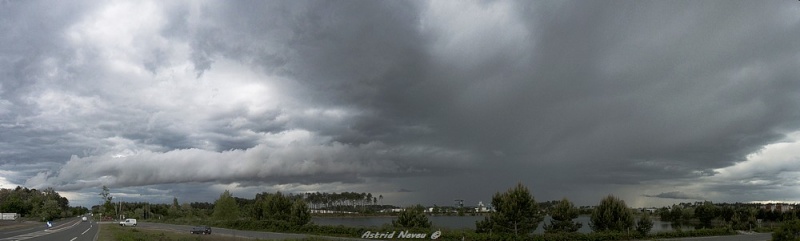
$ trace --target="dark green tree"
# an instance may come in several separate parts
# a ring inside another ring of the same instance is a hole
[[[305,225],[310,222],[311,218],[310,211],[306,203],[302,199],[294,200],[291,211],[291,216],[290,220],[292,224],[299,226]]]
[[[555,205],[552,210],[551,213],[552,220],[550,225],[545,224],[544,229],[546,233],[571,232],[576,232],[581,226],[582,228],[582,223],[573,221],[572,220],[578,217],[579,211],[568,199],[564,198]]]
[[[780,228],[773,232],[772,237],[772,241],[796,241],[800,240],[800,220],[793,220],[789,221],[785,221]]]
[[[528,189],[519,182],[515,187],[510,189],[504,193],[496,193],[492,199],[492,204],[496,211],[482,221],[476,222],[476,228],[479,232],[492,231],[500,233],[527,234],[533,232],[539,224],[543,220],[543,216],[540,212],[538,205]]]
[[[429,228],[432,224],[424,213],[424,207],[420,205],[417,205],[406,208],[400,212],[397,219],[392,221],[392,225],[396,227],[411,228]]]
[[[642,215],[639,219],[636,224],[636,230],[640,235],[645,236],[649,233],[652,228],[654,224],[650,217],[650,216],[648,211],[644,211]]]
[[[734,212],[731,222],[733,229],[738,230],[749,230],[756,225],[756,219],[755,215],[757,211],[749,207],[738,207]]]
[[[239,208],[234,199],[228,190],[225,190],[216,201],[214,205],[214,210],[212,215],[214,219],[219,220],[235,220],[239,218]],[[191,209],[187,210],[191,212]]]
[[[699,206],[694,210],[694,214],[699,220],[702,226],[710,228],[712,223],[713,219],[718,216],[719,212],[717,207],[712,204],[714,203],[708,202],[704,202],[704,204]]]
[[[719,216],[726,222],[731,222],[734,215],[735,211],[730,205],[726,205],[719,209]]]
[[[55,219],[56,218],[60,217],[61,210],[58,205],[58,202],[55,200],[45,200],[41,208],[39,210],[39,217],[40,215],[42,221],[46,221]]]
[[[618,232],[630,230],[634,224],[633,216],[631,212],[628,208],[625,202],[611,195],[609,195],[601,201],[601,203],[592,211],[590,226],[594,232],[614,231],[618,231]]]
[[[103,185],[102,188],[101,193],[99,193],[102,199],[103,203],[102,210],[101,209],[102,215],[107,217],[113,214],[115,215],[114,211],[115,209],[112,203],[111,204],[113,197],[110,193],[110,189],[107,186]]]
[[[673,205],[671,211],[670,209],[670,213],[671,221],[678,223],[680,223],[684,221],[684,209],[677,205]]]
[[[291,213],[292,204],[291,200],[280,192],[276,192],[275,194],[268,193],[264,193],[261,195],[257,195],[257,199],[263,199],[263,202],[256,202],[261,204],[263,213],[262,217],[266,219],[281,220],[287,221],[290,219]]]
[[[183,217],[183,213],[182,213],[180,205],[178,202],[177,197],[173,197],[173,201],[172,205],[169,206],[167,211],[167,215],[173,218],[176,218]]]
[[[21,213],[19,214],[25,213],[25,207],[24,203],[21,199],[16,193],[13,193],[8,195],[8,197],[3,200],[0,200],[0,212],[7,213]]]

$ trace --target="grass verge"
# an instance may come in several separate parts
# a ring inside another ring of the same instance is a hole
[[[260,240],[258,239],[248,239],[240,237],[233,237],[218,235],[201,235],[170,231],[145,229],[138,227],[123,227],[112,224],[101,224],[99,234],[98,241],[217,241],[240,240]]]
[[[39,225],[44,225],[40,223],[28,222],[8,221],[0,221],[0,231],[16,230],[33,227]]]

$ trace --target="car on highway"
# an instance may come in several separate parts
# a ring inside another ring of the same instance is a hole
[[[195,226],[197,227],[193,227],[190,232],[192,234],[203,234],[210,235],[211,233],[211,228],[207,226]]]
[[[137,224],[137,220],[135,219],[126,219],[123,221],[119,222],[119,225],[122,226],[131,226],[135,227]]]
[[[85,216],[84,215],[81,219],[83,223],[84,222],[88,221],[88,218]]]

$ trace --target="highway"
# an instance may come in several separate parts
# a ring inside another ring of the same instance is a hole
[[[77,218],[71,218],[53,223],[53,228],[47,228],[44,222],[41,227],[28,228],[16,230],[7,230],[0,234],[0,241],[15,241],[19,240],[36,241],[93,241],[99,230],[98,225],[92,221],[82,222]]]
[[[38,223],[32,224],[27,222],[24,224],[18,226],[20,227],[16,227],[5,229],[0,231],[0,240],[4,240],[7,238],[23,234],[46,230],[47,228],[45,223]]]

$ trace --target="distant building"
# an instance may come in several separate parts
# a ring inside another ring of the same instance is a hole
[[[322,214],[351,214],[355,212],[343,211],[325,210],[315,209],[311,209],[310,211],[311,213]]]
[[[793,210],[794,206],[784,203],[769,203],[762,206],[762,209],[764,209],[767,211],[778,212],[782,213],[785,212],[789,212]]]
[[[406,210],[403,208],[394,208],[390,209],[385,209],[379,211],[382,213],[395,213],[400,212]]]
[[[475,207],[475,212],[481,213],[484,212],[493,212],[493,208],[489,206],[484,205],[481,200],[479,202],[476,208]]]

